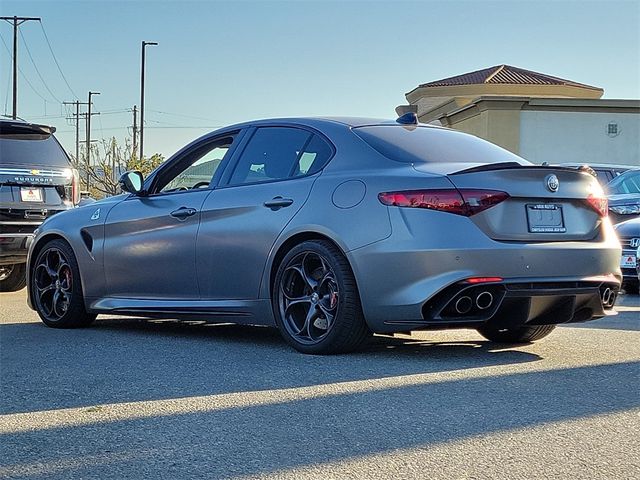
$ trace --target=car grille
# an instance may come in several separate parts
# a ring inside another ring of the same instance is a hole
[[[640,238],[640,237],[620,237],[619,239],[621,245],[623,249],[634,249],[638,248],[639,245],[633,244],[636,246],[632,246],[632,240]],[[636,240],[636,242],[640,242],[640,240]]]

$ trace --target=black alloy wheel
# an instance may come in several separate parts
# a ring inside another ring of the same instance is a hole
[[[31,288],[35,307],[39,315],[45,324],[52,327],[67,328],[86,326],[93,322],[96,316],[87,313],[84,306],[80,277],[76,259],[72,250],[67,243],[61,240],[53,240],[44,246],[37,257],[31,276]]]
[[[355,349],[368,335],[353,274],[345,258],[335,246],[325,240],[306,241],[293,248],[282,261],[277,272],[273,295],[274,313],[281,332],[286,341],[301,352],[319,354],[343,352]]]

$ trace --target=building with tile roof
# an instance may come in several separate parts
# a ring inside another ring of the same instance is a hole
[[[395,108],[399,115],[414,110],[422,123],[434,123],[474,134],[493,142],[536,163],[547,161],[551,163],[578,162],[631,164],[640,166],[640,100],[604,100],[602,88],[504,64],[421,84],[404,95],[409,103]]]

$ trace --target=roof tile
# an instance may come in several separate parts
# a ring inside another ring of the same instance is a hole
[[[596,87],[528,70],[503,64],[472,72],[426,83],[420,85],[420,87],[434,87],[481,84],[506,84],[529,85],[535,84],[540,85],[562,85],[601,90]]]

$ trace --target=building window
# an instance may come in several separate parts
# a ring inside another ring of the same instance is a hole
[[[619,134],[618,125],[617,123],[613,122],[612,122],[607,125],[607,135],[613,137],[618,135]]]

